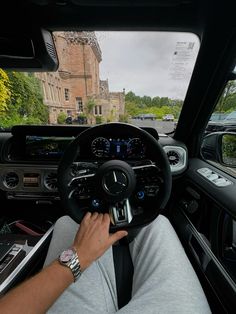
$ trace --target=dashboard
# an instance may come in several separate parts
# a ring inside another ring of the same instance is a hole
[[[5,192],[8,199],[32,199],[36,200],[43,199],[59,199],[57,188],[57,170],[60,159],[68,146],[75,139],[77,135],[84,131],[87,127],[55,126],[19,126],[13,128],[11,133],[1,133],[0,138],[1,159],[0,166],[0,191]],[[134,136],[130,134],[116,134],[115,129],[113,134],[98,134],[81,144],[80,151],[77,162],[101,162],[112,159],[119,159],[131,163],[144,161],[150,156],[151,152],[142,138]],[[147,132],[151,133],[162,146],[168,157],[172,174],[173,177],[184,172],[187,166],[187,148],[182,144],[165,135],[159,136],[155,129],[149,128],[144,128]]]
[[[17,161],[21,160],[36,161],[59,161],[67,147],[73,140],[76,137],[46,136],[27,135],[23,138],[17,138],[16,141],[12,140],[8,147],[7,156],[8,161]],[[95,158],[125,159],[140,159],[145,158],[146,146],[144,142],[139,137],[119,137],[115,136],[111,137],[104,137],[100,136],[91,139],[90,141],[81,147],[81,155],[90,159]],[[20,149],[17,148],[21,142]]]

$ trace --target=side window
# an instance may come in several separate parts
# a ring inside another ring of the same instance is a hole
[[[236,81],[229,81],[226,86],[221,96],[220,97],[215,109],[210,118],[209,122],[207,126],[206,131],[207,134],[212,132],[221,131],[236,131]]]
[[[217,166],[228,173],[236,177],[236,81],[232,80],[227,83],[225,88],[222,94],[219,99],[214,111],[211,116],[207,125],[205,132],[205,136],[202,144],[201,153],[204,159],[214,163]]]

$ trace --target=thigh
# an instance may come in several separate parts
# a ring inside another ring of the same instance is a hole
[[[89,268],[84,271],[78,281],[70,285],[58,299],[49,310],[48,313],[81,313],[85,314],[100,313],[115,313],[117,310],[117,299],[114,266],[112,252],[111,248],[106,251],[104,255],[92,264]],[[45,266],[47,265],[57,258],[60,252],[72,245],[75,235],[79,227],[69,216],[62,217],[56,222],[53,235],[45,262]]]
[[[79,225],[73,220],[68,216],[64,216],[60,218],[59,218],[55,224],[54,227],[52,238],[50,243],[47,255],[44,263],[44,267],[48,265],[53,261],[58,258],[59,254],[64,250],[71,246],[73,243],[73,241],[77,231],[78,231]]]
[[[134,266],[134,272],[132,298],[129,304],[118,312],[120,313],[182,313],[202,313],[211,313],[205,296],[198,279],[173,228],[165,216],[160,215],[156,220],[142,230],[130,245],[130,250]]]

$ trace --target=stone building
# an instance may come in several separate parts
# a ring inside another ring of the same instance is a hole
[[[124,92],[118,92],[114,93],[109,91],[108,81],[101,81],[99,73],[99,64],[102,59],[102,54],[96,37],[94,32],[58,32],[54,34],[55,42],[59,60],[59,68],[57,72],[37,73],[37,77],[41,80],[43,91],[45,104],[49,106],[49,123],[57,123],[57,117],[60,112],[64,112],[75,119],[79,116],[90,116],[89,122],[94,124],[99,116],[102,122],[114,121],[118,121],[121,114],[124,114]],[[87,102],[92,99],[94,104],[93,111],[88,113]]]
[[[100,80],[100,92],[99,96],[95,100],[96,105],[94,114],[97,115],[101,112],[101,116],[105,117],[107,122],[112,121],[119,121],[119,117],[124,114],[124,96],[125,94],[123,89],[123,92],[111,92],[109,91],[109,87],[108,80],[104,81]]]

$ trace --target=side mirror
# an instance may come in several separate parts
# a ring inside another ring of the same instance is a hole
[[[206,136],[203,140],[201,148],[201,152],[202,156],[204,159],[219,163],[225,166],[236,168],[236,133],[234,132],[215,132]]]

